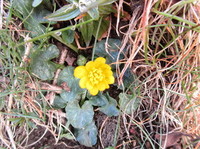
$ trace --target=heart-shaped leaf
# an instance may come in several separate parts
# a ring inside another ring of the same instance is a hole
[[[135,76],[132,72],[130,68],[127,68],[127,69],[124,74],[123,79],[123,85],[122,83],[119,87],[118,85],[119,89],[123,90],[124,88],[122,87],[128,88],[132,86],[136,86],[137,85],[135,81],[134,83],[136,77]]]
[[[105,39],[103,40],[102,40],[96,44],[95,53],[97,56],[101,57],[105,57],[107,61],[108,64],[113,63],[117,61],[117,58],[118,56],[121,43],[121,40],[117,39],[113,39],[112,38],[108,39],[108,41],[107,43]],[[123,59],[124,57],[123,53],[122,55],[121,53],[119,59]],[[109,54],[106,52],[106,47],[107,49],[107,50],[109,53]],[[112,65],[113,68],[115,68],[115,65]],[[123,52],[126,50],[125,48]],[[105,46],[106,45],[108,46]]]
[[[74,128],[80,128],[78,129],[84,128],[89,124],[92,122],[94,114],[93,108],[90,102],[89,101],[85,101],[85,102],[82,106],[82,107],[79,106],[78,101],[73,101],[75,102],[69,102],[66,107],[65,109],[66,111],[66,115],[68,120]]]
[[[93,96],[89,94],[88,93],[88,97],[93,106],[106,106],[108,103],[109,105],[109,103],[106,97],[101,93],[97,94],[99,95]]]
[[[82,129],[75,129],[75,134],[77,141],[81,144],[86,146],[91,147],[96,144],[97,140],[97,136],[98,132],[97,133],[97,128],[94,122],[91,123],[84,128]]]
[[[74,41],[75,31],[73,30],[67,30],[63,32],[62,33],[62,39],[68,44],[72,43]]]
[[[129,95],[125,93],[120,93],[119,98],[120,98],[119,103],[120,109],[127,114],[131,114],[132,112],[136,111],[140,103],[140,99],[138,98],[134,95]]]
[[[100,107],[99,110],[108,116],[118,116],[119,115],[119,111],[116,106],[117,106],[117,104],[116,100],[111,97],[108,95],[106,96],[109,102],[104,106]]]
[[[58,77],[58,85],[60,85],[64,83],[66,83],[66,84],[70,89],[70,91],[63,91],[60,95],[66,103],[67,102],[72,102],[78,99],[80,99],[82,93],[83,94],[85,91],[85,89],[81,89],[79,86],[79,79],[75,78],[73,72],[74,74],[74,68],[71,66],[67,66],[69,67],[64,68],[60,73]]]
[[[66,107],[67,103],[64,99],[59,96],[55,96],[53,106],[55,108],[61,109]]]
[[[77,59],[77,63],[76,61],[77,65],[82,66],[84,66],[85,65],[87,61],[86,57],[85,57],[82,55],[78,55]]]
[[[58,57],[59,53],[59,52],[58,48],[54,45],[52,45],[47,48],[44,47],[43,49],[38,49],[33,53],[31,57],[30,68],[30,72],[34,75],[42,80],[49,80],[53,79],[54,75],[55,72],[57,68],[55,63],[51,62],[50,60],[56,57]]]

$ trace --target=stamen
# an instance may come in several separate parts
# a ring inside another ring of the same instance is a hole
[[[101,69],[94,68],[90,71],[89,75],[89,79],[92,84],[97,84],[104,79],[104,76]]]

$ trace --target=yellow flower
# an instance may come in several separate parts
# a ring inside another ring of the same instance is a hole
[[[109,84],[113,84],[114,82],[113,71],[112,73],[111,68],[108,64],[104,63],[106,62],[105,58],[101,57],[100,57],[93,61],[89,61],[85,66],[80,66],[76,67],[74,71],[74,75],[75,77],[80,78],[79,85],[82,88],[84,88],[88,89],[91,95],[97,95],[99,91],[102,91],[109,88]]]

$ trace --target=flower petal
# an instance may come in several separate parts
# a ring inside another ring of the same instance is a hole
[[[111,70],[111,66],[107,64],[103,64],[102,66],[102,63],[100,67],[104,70]]]
[[[93,89],[89,90],[90,94],[93,95],[97,95],[98,93],[98,89],[94,87]]]
[[[106,59],[102,57],[100,57],[96,59],[95,62],[100,63],[104,63],[105,65]]]
[[[86,65],[87,66],[85,66],[88,71],[95,67],[95,63],[93,61],[89,61]]]
[[[113,84],[115,80],[113,76],[109,76],[108,79],[108,84]]]
[[[108,89],[109,87],[109,85],[108,84],[104,84],[106,85],[105,89]]]
[[[106,84],[108,84],[104,81],[103,81],[99,83],[98,86],[98,90],[102,91],[106,89]]]
[[[82,77],[84,78],[81,78],[79,82],[79,86],[82,88],[86,88],[87,81],[88,81],[87,77]]]
[[[110,70],[105,70],[104,72],[105,76],[112,76],[113,74],[114,73]]]
[[[90,81],[88,80],[86,83],[86,87],[89,91],[90,90],[93,88],[94,88],[94,87]]]
[[[86,76],[87,74],[87,72],[85,66],[79,66],[75,68],[74,71],[74,75],[76,78],[80,78]]]

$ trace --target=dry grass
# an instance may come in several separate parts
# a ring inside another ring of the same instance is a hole
[[[145,140],[154,143],[155,139],[155,134],[168,134],[169,132],[180,131],[193,135],[194,138],[200,135],[199,128],[199,79],[200,57],[200,30],[199,26],[200,12],[200,4],[196,1],[179,1],[179,2],[163,0],[164,1],[149,0],[151,1],[144,1],[144,6],[140,5],[137,9],[134,10],[128,29],[124,36],[121,51],[127,44],[131,45],[129,49],[129,55],[122,71],[120,72],[119,83],[123,83],[122,78],[127,68],[131,67],[134,73],[137,74],[141,90],[140,96],[143,101],[138,111],[130,116],[123,115],[124,123],[128,131],[132,125],[140,129],[141,140]],[[183,149],[187,145],[191,145],[190,138],[185,138],[183,145]],[[162,142],[162,147],[165,148],[167,143],[167,138],[164,144]],[[144,7],[143,11],[140,10]],[[137,88],[133,88],[135,91]]]

